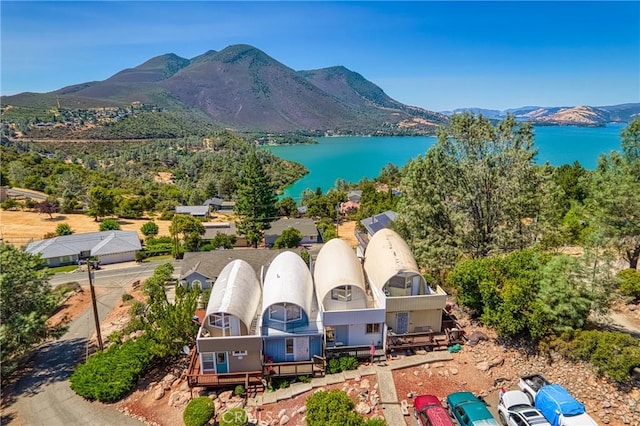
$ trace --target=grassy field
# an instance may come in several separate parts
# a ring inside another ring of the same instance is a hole
[[[55,231],[58,225],[64,223],[68,224],[76,234],[99,231],[99,223],[95,222],[93,218],[82,214],[54,214],[52,218],[45,214],[40,214],[36,212],[22,211],[0,211],[0,236],[4,242],[11,243],[19,247],[32,241],[42,239],[45,234]],[[149,219],[140,220],[130,219],[117,219],[122,230],[128,230],[137,231],[141,238],[144,237],[140,231],[141,226]],[[154,220],[159,228],[159,236],[169,236],[169,229],[170,221]]]

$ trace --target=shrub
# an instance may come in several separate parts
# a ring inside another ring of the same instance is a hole
[[[341,372],[340,363],[339,359],[337,358],[333,358],[329,360],[327,367],[327,374],[335,374]]]
[[[328,391],[320,391],[316,392],[308,398],[306,402],[307,414],[306,420],[308,426],[323,426],[331,424],[339,425],[343,425],[349,413],[353,413],[354,404],[346,393],[340,390],[330,390]]]
[[[133,299],[133,296],[127,293],[124,293],[122,296],[122,302],[125,303]]]
[[[340,357],[340,367],[341,371],[343,371],[354,370],[358,368],[358,362],[356,358],[351,356],[347,356],[343,357]]]
[[[143,336],[137,340],[130,340],[120,345],[115,345],[102,352],[98,352],[89,357],[86,363],[79,365],[70,378],[71,388],[79,395],[90,400],[98,400],[102,402],[114,402],[120,400],[133,388],[141,374],[154,358],[151,351],[153,341],[145,336]]]
[[[248,416],[245,410],[239,407],[228,410],[222,414],[219,424],[221,426],[244,426],[248,425]]]
[[[245,393],[245,389],[243,385],[237,385],[234,389],[234,395],[239,396],[243,396]]]
[[[154,222],[153,221],[149,221],[142,225],[141,230],[142,234],[146,236],[147,237],[154,237],[158,234],[159,230],[159,229],[158,225]]]
[[[302,233],[298,229],[292,228],[288,228],[283,231],[279,237],[275,240],[274,244],[274,248],[293,248],[297,247],[300,243],[302,239]]]
[[[215,413],[215,409],[213,401],[210,398],[202,396],[204,397],[198,397],[190,401],[187,405],[183,413],[183,419],[185,426],[202,426],[208,423]]]
[[[617,277],[619,281],[619,290],[623,295],[632,297],[635,299],[640,299],[640,271],[633,269],[626,269],[618,272]]]
[[[306,376],[299,376],[297,377],[297,381],[303,383],[311,383],[312,379],[312,377],[310,376],[304,375]]]
[[[385,426],[387,425],[386,421],[383,418],[375,417],[374,418],[366,419],[364,423],[365,426]]]
[[[102,231],[116,230],[120,230],[121,228],[120,224],[115,220],[113,219],[106,219],[101,222],[99,226],[99,230]]]

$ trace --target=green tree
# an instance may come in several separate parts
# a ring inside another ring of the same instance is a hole
[[[295,200],[291,197],[286,197],[276,202],[276,207],[278,211],[278,215],[281,216],[293,217],[297,215],[297,206]]]
[[[604,234],[627,262],[632,269],[636,269],[640,255],[640,198],[640,117],[633,121],[621,132],[623,154],[616,152],[600,157],[597,168],[593,175],[590,193],[591,197],[587,202],[588,207],[593,215],[594,225],[600,228]]]
[[[0,243],[0,298],[2,309],[0,309],[0,339],[1,371],[3,379],[17,367],[19,357],[36,345],[51,337],[58,337],[63,330],[60,326],[54,328],[47,325],[47,320],[57,305],[58,299],[52,292],[49,284],[50,272],[44,267],[44,263],[39,257],[21,251],[11,245]]]
[[[74,232],[70,225],[66,223],[61,223],[63,224],[59,224],[56,228],[56,233],[58,236],[69,235],[73,234]]]
[[[116,196],[113,190],[100,187],[92,187],[89,191],[89,206],[87,214],[93,217],[96,222],[102,217],[113,214],[115,212],[116,200]]]
[[[249,154],[241,175],[235,206],[235,211],[241,218],[238,224],[239,231],[244,234],[250,245],[257,248],[259,242],[262,240],[264,231],[270,227],[270,222],[275,218],[277,211],[275,206],[276,200],[273,187],[270,180],[258,158],[254,148]]]
[[[274,244],[274,248],[293,248],[297,247],[300,243],[302,239],[302,233],[298,229],[292,228],[284,229],[282,233],[275,241]]]
[[[217,233],[211,241],[211,245],[213,249],[223,248],[226,249],[233,249],[237,240],[236,235],[229,235],[221,233]]]
[[[411,245],[419,261],[437,272],[449,268],[462,256],[483,257],[494,252],[508,251],[529,246],[537,235],[535,227],[538,204],[537,190],[539,182],[534,165],[533,131],[529,123],[517,123],[512,115],[495,126],[481,116],[462,114],[453,116],[448,128],[439,129],[438,142],[428,150],[425,156],[411,160],[403,171],[403,178],[400,187],[403,196],[398,207],[399,219],[396,228]]]
[[[113,219],[107,219],[100,222],[99,229],[101,231],[120,230],[121,228],[120,224],[115,220]]]
[[[181,258],[183,251],[198,251],[205,231],[204,226],[201,221],[189,215],[181,215],[183,214],[173,216],[169,229],[174,245],[174,257]]]
[[[337,238],[338,238],[337,232],[335,228],[336,227],[328,227],[330,228],[326,228],[322,235],[323,242],[327,242],[332,239]]]
[[[57,193],[63,198],[62,205],[62,210],[68,212],[77,208],[82,201],[86,200],[87,194],[87,181],[86,177],[82,176],[76,171],[66,171],[58,176],[56,184]]]
[[[158,225],[154,222],[153,221],[149,221],[142,225],[141,230],[142,234],[146,237],[154,237],[159,233],[159,229]]]

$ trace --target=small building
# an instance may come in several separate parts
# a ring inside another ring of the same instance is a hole
[[[207,199],[204,204],[211,207],[215,211],[223,213],[228,212],[233,212],[235,205],[235,201],[226,201],[222,199],[217,197],[212,197],[214,198]]]
[[[237,234],[237,228],[235,222],[204,222],[205,233],[202,237],[202,240],[213,240],[217,234],[223,234],[236,237],[235,247],[247,247],[248,243],[245,237]]]
[[[237,259],[230,262],[224,267],[212,288],[205,316],[198,333],[196,341],[197,349],[200,359],[200,374],[213,373],[217,374],[254,371],[261,372],[262,368],[262,340],[256,332],[257,317],[261,299],[261,287],[255,272],[249,264],[242,260]]]
[[[388,329],[396,335],[411,333],[429,332],[438,333],[442,332],[442,318],[447,296],[446,292],[441,288],[432,289],[421,274],[417,264],[407,244],[396,232],[389,229],[381,229],[371,238],[364,255],[364,270],[374,297],[379,305],[386,310],[386,322]]]
[[[314,244],[320,241],[319,233],[313,220],[309,218],[297,218],[291,219],[287,218],[283,218],[271,223],[271,228],[266,230],[264,235],[265,241],[265,245],[268,247],[272,247],[276,240],[281,235],[284,230],[291,228],[297,229],[301,232],[302,236],[301,244]]]
[[[314,358],[318,357],[320,363],[319,370],[324,371],[323,329],[317,302],[315,297],[312,277],[309,269],[297,252],[285,251],[275,258],[267,271],[264,281],[261,315],[261,332],[265,362],[266,374],[279,376],[313,374],[317,372]]]
[[[142,249],[140,239],[136,231],[107,231],[79,234],[66,235],[32,242],[27,245],[24,251],[31,254],[40,254],[48,267],[54,267],[78,263],[80,253],[89,251],[91,256],[96,258],[103,265],[130,261],[134,261],[136,253]]]
[[[359,206],[363,191],[361,190],[352,190],[347,193],[347,199],[352,202],[357,203]]]
[[[371,238],[377,232],[382,229],[388,228],[397,216],[396,212],[389,210],[379,214],[363,219],[360,222],[364,228],[364,232],[360,231],[356,228],[354,233],[359,243],[359,256],[361,258]]]
[[[241,259],[248,263],[254,270],[259,279],[262,280],[267,268],[275,257],[285,250],[279,250],[257,249],[250,248],[244,249],[243,248],[228,250],[216,250],[208,252],[185,252],[181,265],[179,281],[182,285],[190,288],[199,287],[203,289],[209,287],[214,283],[224,267],[230,262],[236,259]]]
[[[344,241],[336,238],[329,241],[321,248],[314,265],[314,276],[316,295],[319,305],[321,317],[325,332],[325,343],[328,356],[330,352],[341,353],[364,353],[365,358],[369,356],[369,349],[372,344],[378,349],[384,350],[385,309],[378,306],[371,293],[366,287],[362,266],[353,249]]]
[[[209,209],[209,205],[202,205],[200,206],[176,206],[175,211],[176,214],[182,214],[189,215],[196,218],[207,218],[210,216]]]

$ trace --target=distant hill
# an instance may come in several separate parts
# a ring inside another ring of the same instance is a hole
[[[527,106],[509,109],[503,111],[477,108],[462,108],[444,112],[448,116],[458,113],[469,112],[482,115],[490,119],[503,119],[508,114],[514,115],[518,120],[531,122],[537,125],[563,125],[586,126],[602,126],[612,122],[626,123],[640,116],[640,102],[616,105],[591,107],[592,106],[556,107]]]
[[[285,132],[290,131],[377,134],[429,134],[434,132],[436,127],[449,121],[445,115],[400,103],[386,95],[383,90],[360,75],[343,67],[336,67],[298,72],[281,63],[255,47],[247,45],[232,45],[220,51],[211,50],[191,59],[182,58],[174,54],[161,55],[133,68],[122,70],[105,80],[81,83],[43,94],[27,93],[2,97],[1,104],[10,106],[64,108],[124,107],[138,103],[154,105],[165,111],[185,113],[196,110],[206,114],[213,124],[239,131]]]

